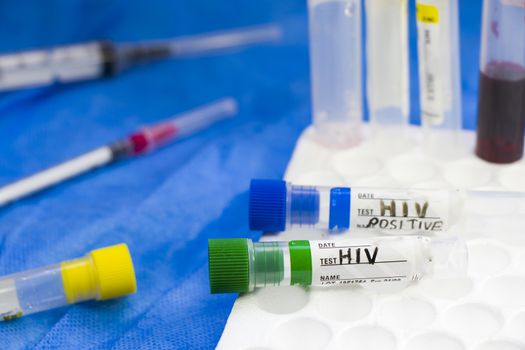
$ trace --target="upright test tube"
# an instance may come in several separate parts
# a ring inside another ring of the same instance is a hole
[[[342,147],[350,147],[360,141],[360,125],[362,121],[362,97],[361,22],[361,0],[308,0],[309,16],[309,24],[313,122],[315,130],[315,138],[320,142],[329,146]]]
[[[461,84],[459,54],[459,31],[458,0],[417,0],[418,49],[420,90],[421,122],[426,133],[425,138],[430,149],[434,153],[444,153],[444,147],[450,146],[450,151],[457,152],[456,137],[462,126],[461,109]]]
[[[369,109],[370,122],[378,133],[378,137],[385,132],[397,133],[408,124],[410,104],[409,97],[409,66],[408,43],[408,0],[365,0],[366,24],[367,72],[367,97]]]
[[[525,108],[525,0],[484,0],[481,51],[481,64],[478,110],[478,121],[476,153],[482,159],[496,163],[508,163],[516,161],[522,157],[524,132]]]
[[[127,246],[123,244],[94,250],[83,257],[44,267],[9,275],[0,278],[0,321],[7,320],[88,300],[106,300],[134,293],[137,290],[133,265]]]
[[[285,242],[261,242],[255,243],[248,239],[219,239],[209,240],[209,255],[210,289],[212,293],[222,293],[249,292],[261,287],[294,285],[309,286],[348,286],[357,285],[381,290],[407,286],[425,276],[446,277],[460,277],[466,274],[468,255],[464,242],[455,237],[433,239],[421,236],[399,236],[395,237],[356,238],[344,240],[334,240],[312,241],[305,240]]]

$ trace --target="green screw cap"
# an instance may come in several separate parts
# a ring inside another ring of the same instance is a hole
[[[248,239],[209,239],[208,244],[209,274],[210,284],[210,289],[211,293],[243,293],[249,291],[249,264]]]

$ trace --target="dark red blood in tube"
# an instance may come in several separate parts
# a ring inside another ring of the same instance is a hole
[[[478,106],[478,120],[476,154],[483,159],[495,163],[510,163],[518,160],[522,157],[523,153],[525,114],[525,69],[518,65],[502,62],[489,64],[480,75],[479,97]]]

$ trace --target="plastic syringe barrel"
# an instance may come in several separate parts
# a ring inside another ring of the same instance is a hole
[[[129,250],[125,244],[121,244],[95,250],[81,258],[71,260],[41,268],[25,271],[0,278],[0,320],[7,320],[88,300],[105,300],[135,293],[136,289],[135,275]]]
[[[509,163],[519,160],[523,154],[524,131],[525,121],[525,27],[524,23],[525,11],[525,2],[518,0],[484,0],[480,61],[480,77],[478,107],[478,116],[476,154],[482,159],[496,163]]]
[[[358,285],[382,290],[394,287],[405,287],[429,274],[438,277],[460,277],[465,275],[468,261],[468,254],[464,242],[456,237],[434,238],[419,236],[398,236],[382,237],[378,236],[370,238],[355,238],[343,240],[272,242],[253,243],[250,239],[209,239],[209,252],[210,289],[212,293],[238,293],[249,292],[261,287],[294,285],[309,286],[347,286]]]
[[[62,46],[49,49],[36,50],[0,55],[0,91],[48,85],[55,83],[62,83],[93,79],[112,74],[114,70],[113,66],[115,57],[114,46],[109,42],[102,41],[98,42],[90,42],[66,46]]]
[[[330,146],[343,147],[352,146],[360,142],[361,138],[360,128],[363,116],[362,95],[362,52],[361,25],[362,13],[360,0],[348,0],[344,1],[334,0],[308,0],[310,61],[312,85],[312,99],[313,121],[316,139],[322,143]]]
[[[163,145],[178,139],[183,138],[205,129],[217,122],[235,116],[238,111],[238,105],[234,98],[224,98],[169,119],[150,126],[143,127],[123,141],[117,142],[111,146],[115,159],[125,156],[131,156],[140,154],[151,151]]]
[[[462,209],[463,193],[459,191],[447,190],[402,189],[342,187],[299,186],[281,180],[251,180],[249,218],[250,229],[274,232],[281,231],[293,227],[314,227],[336,231],[351,230],[378,230],[391,233],[440,232],[447,229],[460,213]]]

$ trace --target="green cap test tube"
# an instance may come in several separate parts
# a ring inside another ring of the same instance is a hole
[[[249,239],[209,239],[209,268],[211,293],[240,293],[249,292],[259,287],[289,285],[314,286],[355,285],[378,287],[396,285],[407,286],[411,281],[416,281],[427,275],[444,276],[465,275],[467,263],[467,252],[464,242],[455,237],[432,238],[420,236],[393,236],[389,237],[355,238],[344,240],[327,240],[319,241],[297,240],[286,242],[253,242]]]

